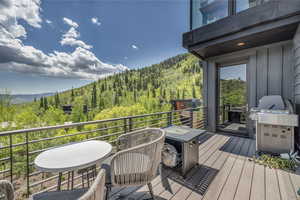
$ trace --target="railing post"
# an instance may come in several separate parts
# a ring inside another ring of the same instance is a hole
[[[168,114],[168,126],[172,126],[173,118],[172,120],[173,114],[172,116],[173,112],[171,110]]]
[[[10,157],[10,182],[13,183],[13,151],[12,147],[13,149],[12,144],[13,144],[12,140],[12,136],[10,133],[9,138],[9,143]]]
[[[125,117],[124,122],[124,133],[128,132],[127,131],[127,119]]]
[[[193,128],[193,109],[191,109],[190,112],[190,127]]]
[[[27,187],[27,196],[28,198],[30,194],[29,179],[30,171],[29,166],[30,168],[29,163],[29,142],[28,133],[27,131],[25,136],[26,138],[25,144],[26,142],[26,171]]]
[[[131,132],[132,131],[133,123],[132,118],[129,118],[129,131]]]

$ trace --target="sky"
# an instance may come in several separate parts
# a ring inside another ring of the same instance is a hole
[[[246,64],[239,64],[241,65],[225,66],[220,68],[220,79],[228,80],[233,79],[240,79],[246,81]]]
[[[27,94],[62,91],[75,87],[79,87],[110,74],[117,73],[128,69],[145,67],[181,53],[187,52],[182,46],[182,33],[189,31],[189,9],[188,0],[0,0],[0,93],[7,90],[14,94]]]

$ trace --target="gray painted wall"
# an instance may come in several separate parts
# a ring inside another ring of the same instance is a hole
[[[204,72],[204,88],[206,88],[204,92],[204,103],[207,107],[207,127],[209,131],[216,132],[216,121],[217,103],[216,98],[217,84],[217,68],[221,65],[228,65],[237,64],[241,62],[247,62],[247,90],[248,108],[257,106],[259,99],[266,95],[280,95],[293,101],[294,103],[294,74],[293,45],[292,41],[288,41],[241,51],[207,59],[203,64]],[[248,128],[250,136],[254,134],[252,121],[248,121]],[[300,66],[299,68],[299,75],[300,73]],[[299,93],[300,91],[300,84],[299,86]]]
[[[295,72],[295,93],[294,95],[295,99],[296,111],[299,115],[300,111],[300,25],[299,25],[293,40],[294,50],[294,54]],[[296,128],[296,132],[298,133],[296,136],[296,140],[300,145],[300,127]]]

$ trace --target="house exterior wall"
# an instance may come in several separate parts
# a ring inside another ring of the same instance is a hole
[[[291,41],[282,42],[273,44],[240,51],[207,59],[206,61],[202,62],[204,75],[203,83],[204,87],[203,95],[204,99],[204,104],[207,108],[207,130],[215,132],[216,130],[217,96],[217,82],[218,74],[217,72],[218,66],[231,65],[238,64],[242,62],[247,63],[247,91],[248,109],[257,106],[259,99],[266,95],[280,95],[294,102],[295,102],[294,87],[294,72],[294,59],[293,42]],[[250,137],[254,137],[254,126],[253,122],[249,120],[248,123],[248,131]],[[300,85],[299,88],[299,104],[300,102]],[[299,76],[300,74],[300,65],[299,67]],[[299,77],[299,84],[300,82],[300,75]]]
[[[299,25],[293,40],[293,46],[295,69],[294,77],[295,77],[294,83],[295,87],[294,98],[295,102],[296,112],[298,114],[300,114],[300,25]],[[299,145],[300,143],[300,127],[296,128],[296,136],[295,140]]]

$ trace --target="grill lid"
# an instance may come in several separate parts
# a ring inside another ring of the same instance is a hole
[[[262,109],[269,110],[285,110],[285,104],[283,98],[279,95],[269,95],[271,96],[266,96],[262,97],[259,101],[258,110],[264,110]]]

